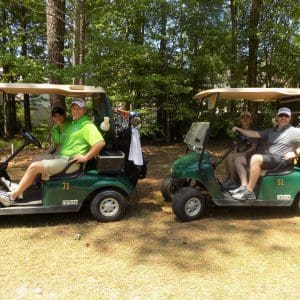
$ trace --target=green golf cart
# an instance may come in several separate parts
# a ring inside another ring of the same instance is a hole
[[[136,180],[131,180],[126,171],[126,164],[124,151],[118,147],[117,137],[115,136],[116,130],[114,126],[113,114],[110,102],[103,88],[90,86],[76,85],[48,84],[10,83],[0,83],[0,91],[3,98],[10,94],[48,95],[53,94],[69,97],[79,97],[83,98],[87,101],[91,101],[94,122],[99,129],[104,117],[110,117],[110,131],[103,133],[107,146],[98,156],[89,161],[81,167],[79,171],[70,174],[65,170],[59,174],[53,176],[47,181],[39,179],[23,193],[23,196],[18,198],[13,205],[6,207],[0,207],[0,215],[16,215],[50,213],[75,212],[79,211],[82,206],[88,206],[92,215],[96,220],[104,222],[120,220],[124,215],[135,193]],[[0,177],[11,180],[7,171],[8,163],[20,153],[27,145],[33,144],[41,148],[41,143],[28,132],[23,132],[24,142],[21,146],[4,161],[0,163]],[[1,183],[1,190],[10,190],[5,184]]]
[[[189,221],[197,219],[201,217],[210,203],[220,206],[279,206],[294,207],[299,213],[300,209],[300,169],[295,163],[294,167],[287,169],[282,169],[278,168],[264,172],[261,176],[255,190],[256,200],[244,200],[246,201],[235,200],[222,186],[216,174],[216,168],[229,153],[241,143],[245,142],[245,137],[239,135],[233,146],[225,154],[222,158],[216,161],[207,150],[207,146],[210,134],[211,122],[194,122],[186,135],[184,142],[186,143],[188,150],[186,154],[174,161],[170,170],[170,174],[163,179],[161,185],[161,191],[165,201],[171,202],[173,212],[180,220]],[[209,105],[213,110],[211,115],[216,115],[216,108],[219,102],[223,100],[245,100],[261,102],[276,102],[282,106],[290,106],[300,100],[300,89],[266,88],[221,88],[219,89],[213,89],[200,92],[193,97],[197,101],[207,100]]]

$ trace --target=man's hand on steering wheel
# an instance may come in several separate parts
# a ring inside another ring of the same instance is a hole
[[[235,133],[239,132],[239,130],[240,128],[236,126],[235,125],[232,129],[233,132]]]
[[[241,128],[237,127],[233,127],[232,130],[234,133],[235,137],[239,142],[243,143],[247,143],[248,141],[248,137],[247,137],[241,133],[239,129]]]

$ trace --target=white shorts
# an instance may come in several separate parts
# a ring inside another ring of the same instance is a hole
[[[42,179],[44,180],[48,180],[50,176],[57,174],[64,170],[69,163],[71,159],[72,158],[63,157],[59,158],[42,160],[41,163],[44,169],[44,173],[42,175]],[[69,174],[75,172],[80,169],[80,164],[78,163],[74,163],[66,170],[66,174]]]

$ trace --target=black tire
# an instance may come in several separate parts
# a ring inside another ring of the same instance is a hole
[[[294,204],[293,202],[292,208],[295,213],[300,214],[300,196],[298,196],[296,200],[295,198]]]
[[[169,175],[164,177],[161,183],[161,192],[163,196],[165,202],[172,202],[173,196],[176,189],[172,184],[173,182],[173,178]]]
[[[123,195],[119,192],[112,190],[106,190],[98,193],[91,201],[90,206],[90,210],[91,214],[96,221],[107,222],[116,221],[120,220],[124,216],[126,209],[126,201]]]
[[[205,210],[206,206],[206,202],[201,192],[200,191],[190,187],[185,187],[175,192],[172,203],[172,209],[177,218],[183,221],[190,221],[198,219],[202,216]]]

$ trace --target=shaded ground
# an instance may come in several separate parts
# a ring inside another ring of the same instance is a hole
[[[146,147],[149,164],[148,178],[140,181],[137,191],[137,206],[130,209],[122,221],[114,223],[98,223],[92,219],[86,211],[74,214],[19,216],[0,217],[1,240],[0,275],[0,299],[174,299],[259,299],[299,299],[300,265],[300,217],[296,216],[287,209],[261,208],[210,208],[206,218],[191,223],[183,223],[176,220],[168,204],[163,201],[159,190],[161,178],[167,173],[171,163],[176,157],[184,152],[184,145],[162,147]],[[22,166],[14,176],[21,176],[23,157],[20,157],[14,168]],[[219,156],[224,150],[224,146],[214,147],[214,152]]]

